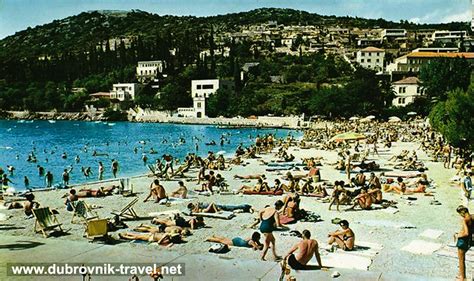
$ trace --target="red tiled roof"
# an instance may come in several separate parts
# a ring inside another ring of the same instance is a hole
[[[359,50],[362,52],[385,52],[383,51],[385,50],[374,47],[366,47],[366,48]]]
[[[467,59],[474,59],[474,52],[447,53],[427,52],[415,52],[407,55],[408,58],[450,58],[463,57]]]
[[[416,77],[409,77],[405,78],[401,80],[394,82],[392,83],[395,84],[419,84],[420,82],[420,80]]]

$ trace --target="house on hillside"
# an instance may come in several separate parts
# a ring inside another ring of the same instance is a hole
[[[120,101],[133,100],[135,99],[135,96],[139,90],[140,86],[136,83],[120,83],[116,84],[113,84],[113,88],[111,92],[110,93],[110,99],[116,99]]]
[[[206,116],[206,99],[217,92],[217,90],[222,89],[232,91],[234,90],[234,83],[228,80],[212,79],[205,79],[201,80],[191,80],[191,96],[193,99],[193,107],[189,108],[178,108],[178,117],[187,117],[202,118]]]
[[[403,107],[414,102],[415,99],[423,94],[423,90],[421,86],[420,80],[416,77],[409,77],[392,83],[394,88],[395,93],[395,97],[392,102],[392,106]]]
[[[382,49],[377,48],[373,47],[368,47],[358,51],[356,55],[356,60],[361,66],[365,68],[370,69],[377,71],[383,71],[384,67],[384,61],[385,51]]]
[[[159,60],[155,61],[139,61],[136,68],[136,75],[137,79],[140,83],[144,83],[155,80],[156,79],[158,74],[163,72],[164,67],[165,65],[163,61]]]

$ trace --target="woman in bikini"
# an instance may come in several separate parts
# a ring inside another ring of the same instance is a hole
[[[240,237],[235,237],[231,239],[225,237],[215,236],[214,235],[206,239],[206,241],[210,242],[214,242],[224,244],[229,246],[240,247],[252,248],[254,250],[262,250],[263,246],[260,242],[260,233],[256,232],[254,232],[251,238],[245,239],[244,239]]]
[[[355,243],[355,235],[353,231],[349,227],[349,223],[347,220],[343,220],[339,223],[342,229],[328,234],[329,239],[328,244],[331,245],[334,243],[336,243],[338,247],[344,250],[345,251],[349,251],[353,250]]]
[[[261,259],[265,261],[265,256],[271,244],[272,246],[272,251],[275,259],[278,260],[282,258],[276,254],[275,242],[275,238],[272,232],[275,228],[280,226],[279,215],[278,211],[283,207],[284,203],[280,200],[275,203],[275,207],[267,207],[260,211],[259,216],[261,222],[259,230],[263,233],[265,238],[263,251]]]

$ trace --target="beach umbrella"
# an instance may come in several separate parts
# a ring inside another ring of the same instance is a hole
[[[397,123],[402,121],[399,119],[389,119],[388,122],[391,123]]]
[[[362,134],[353,132],[347,132],[345,133],[337,134],[330,139],[331,142],[334,141],[338,142],[346,140],[361,140],[366,138],[366,136]]]
[[[353,116],[354,117],[350,117],[349,120],[351,121],[355,121],[361,119],[359,117]]]
[[[388,118],[390,120],[387,122],[399,122],[403,121],[399,118],[400,117],[392,116]]]
[[[374,115],[370,115],[364,118],[365,119],[371,120],[376,118],[375,117]]]
[[[415,112],[408,112],[407,115],[412,116],[417,115],[417,113]]]

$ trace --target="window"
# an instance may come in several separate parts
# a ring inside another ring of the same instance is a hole
[[[209,84],[205,85],[203,85],[202,89],[213,89],[214,87],[213,86],[215,85]]]
[[[202,89],[202,85],[197,85],[197,89]]]
[[[376,59],[376,61],[378,64],[380,60],[378,59]]]
[[[417,85],[417,94],[420,94],[421,92],[421,87],[418,87]]]
[[[406,93],[406,87],[400,87],[399,89],[399,93]]]
[[[405,104],[405,98],[399,98],[398,100],[398,104]]]
[[[364,51],[363,53],[362,51],[361,56],[364,57],[365,55]]]
[[[364,63],[364,59],[361,59],[361,63]]]
[[[373,53],[368,53],[368,56],[371,56],[372,54]]]
[[[370,63],[371,61],[371,59],[367,59],[367,62]]]
[[[197,104],[197,108],[201,108],[201,102],[198,102]]]

